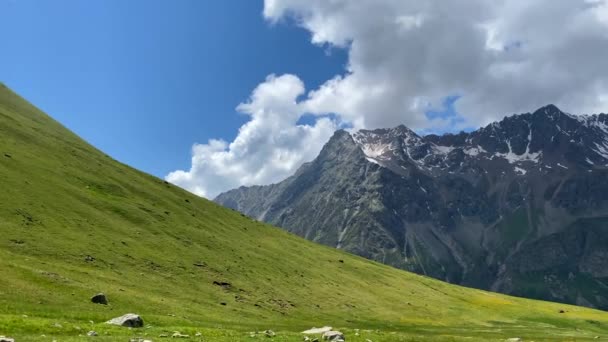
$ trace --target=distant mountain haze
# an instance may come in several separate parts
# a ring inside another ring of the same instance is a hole
[[[303,165],[294,175],[276,185],[243,187],[218,195],[216,202],[309,239],[400,268],[459,284],[515,295],[608,309],[608,145],[608,115],[570,115],[551,104],[530,113],[510,116],[470,133],[420,136],[403,125],[390,129],[361,130],[352,134],[342,130],[335,133],[314,161]]]

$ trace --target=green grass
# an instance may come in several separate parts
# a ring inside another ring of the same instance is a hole
[[[455,286],[395,269],[309,242],[270,226],[255,221],[117,162],[89,145],[3,86],[0,86],[0,306],[0,335],[10,335],[20,341],[83,341],[88,330],[95,330],[101,335],[95,341],[127,341],[127,337],[148,336],[155,340],[161,334],[174,331],[191,334],[201,332],[205,341],[248,341],[267,338],[261,335],[250,336],[250,332],[271,329],[277,332],[276,341],[301,341],[300,331],[315,326],[330,325],[346,331],[348,341],[416,341],[421,339],[443,341],[490,341],[519,336],[540,341],[571,340],[591,340],[596,336],[608,336],[608,315],[604,312],[577,307],[516,298]],[[130,312],[141,314],[147,328],[133,329],[106,326],[103,321]],[[98,292],[105,292],[111,301],[109,306],[91,304],[88,298]],[[230,282],[229,289],[214,285],[213,281]]]

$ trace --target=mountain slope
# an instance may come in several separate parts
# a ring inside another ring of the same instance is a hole
[[[319,245],[250,219],[115,161],[89,145],[4,87],[0,85],[0,233],[0,335],[11,335],[19,341],[82,341],[87,330],[99,331],[99,341],[127,341],[126,336],[156,336],[178,330],[191,334],[201,330],[205,340],[222,341],[251,340],[247,331],[270,328],[279,331],[278,341],[301,341],[298,331],[325,324],[344,328],[350,341],[391,341],[432,336],[436,340],[455,341],[464,335],[481,340],[525,335],[537,339],[573,338],[582,339],[608,334],[608,317],[605,313],[588,309],[520,299],[455,286],[395,269]],[[146,329],[115,328],[99,323],[128,312],[142,314],[147,325]],[[90,304],[89,296],[101,291],[109,296],[110,306]],[[355,337],[353,328],[370,329]]]
[[[607,309],[608,303],[608,201],[608,115],[574,116],[562,112],[550,104],[532,113],[511,116],[471,133],[419,136],[404,126],[371,131],[363,130],[352,134],[342,131],[336,133],[314,161],[305,165],[293,176],[275,185],[237,189],[218,196],[215,201],[253,217],[277,225],[306,238],[394,266],[459,284],[535,298],[573,303]]]

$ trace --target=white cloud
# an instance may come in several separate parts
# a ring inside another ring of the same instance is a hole
[[[458,124],[464,126],[480,126],[508,114],[529,111],[551,102],[573,113],[606,112],[608,86],[608,0],[424,0],[265,0],[264,15],[269,22],[294,23],[311,32],[311,44],[348,49],[348,69],[307,93],[299,103],[295,99],[304,94],[304,84],[295,76],[270,77],[254,91],[249,102],[237,107],[251,116],[251,121],[241,127],[238,137],[231,143],[215,141],[193,147],[193,167],[189,172],[177,171],[167,176],[168,180],[207,197],[236,186],[274,182],[292,174],[301,163],[314,158],[337,124],[324,117],[313,126],[299,126],[295,123],[304,112],[319,115],[333,113],[356,128],[391,127],[402,123],[422,131],[440,130],[454,123],[444,118],[429,119],[424,113],[431,108],[441,108],[445,96],[460,95],[455,107],[463,118]]]
[[[415,129],[427,129],[435,124],[423,115],[429,105],[439,107],[444,96],[459,94],[463,97],[455,104],[469,126],[479,126],[511,113],[529,111],[548,103],[554,103],[572,112],[591,112],[606,103],[602,99],[608,89],[608,0],[449,0],[358,0],[266,0],[264,14],[268,20],[277,22],[289,18],[312,33],[311,43],[345,47],[349,50],[349,65],[346,74],[329,80],[317,90],[312,91],[306,105],[314,113],[334,112],[362,127],[384,127],[404,123]]]
[[[266,184],[279,181],[293,173],[302,163],[313,159],[336,128],[336,123],[328,118],[319,118],[314,125],[296,125],[301,113],[300,104],[296,102],[297,97],[304,93],[304,86],[298,77],[291,75],[285,75],[278,77],[271,75],[254,90],[248,102],[240,104],[236,109],[250,116],[251,120],[241,127],[235,140],[230,143],[220,140],[211,140],[206,144],[194,144],[192,151],[192,165],[189,171],[174,171],[165,178],[171,182],[201,196],[212,198],[223,191],[243,185]]]

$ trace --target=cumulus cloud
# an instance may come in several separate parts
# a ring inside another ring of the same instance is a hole
[[[461,95],[455,106],[464,119],[462,125],[479,126],[511,113],[528,111],[548,103],[555,103],[572,112],[595,112],[605,108],[605,95],[608,91],[608,0],[501,0],[497,1],[477,0],[363,0],[359,1],[337,0],[265,0],[264,16],[273,22],[290,19],[311,32],[311,43],[348,48],[349,64],[346,73],[328,81],[317,90],[311,92],[307,105],[312,113],[334,112],[362,127],[380,127],[404,123],[415,129],[425,129],[442,122],[434,122],[424,115],[430,107],[438,107],[447,95]]]
[[[195,144],[192,149],[192,165],[189,171],[178,170],[167,175],[166,180],[207,198],[212,198],[221,192],[242,185],[265,184],[276,182],[292,174],[302,163],[313,159],[326,141],[336,129],[336,122],[328,118],[320,118],[312,125],[297,125],[301,113],[301,104],[295,100],[306,91],[300,79],[293,75],[285,75],[278,77],[271,75],[253,91],[248,101],[239,105],[237,110],[250,116],[250,120],[240,128],[237,137],[231,143],[221,140],[212,139],[207,144]]]
[[[193,167],[189,172],[177,171],[166,178],[206,197],[235,186],[275,182],[292,173],[301,163],[314,157],[337,124],[322,116],[331,113],[356,128],[390,127],[403,123],[418,131],[436,131],[481,126],[508,114],[529,111],[551,102],[572,113],[606,112],[608,98],[608,0],[425,0],[265,0],[263,15],[268,21],[299,25],[311,33],[311,44],[345,49],[349,52],[347,70],[306,93],[302,82],[295,76],[270,77],[254,91],[249,102],[239,106],[239,110],[251,115],[251,121],[241,127],[238,138],[231,143],[215,141],[193,147]],[[459,120],[425,114],[430,110],[441,109],[447,96],[459,96],[455,104]],[[295,125],[305,112],[321,117],[313,126]]]

